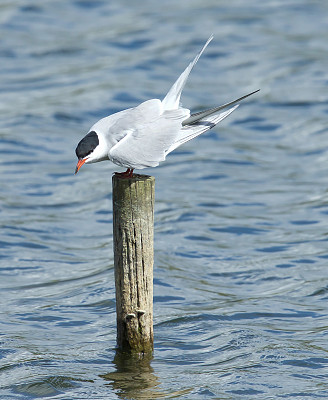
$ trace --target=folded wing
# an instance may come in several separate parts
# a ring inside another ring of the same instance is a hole
[[[124,127],[126,134],[109,152],[109,157],[114,163],[128,168],[141,169],[148,167],[154,167],[164,160],[168,150],[176,141],[182,126],[182,122],[191,115],[189,110],[182,108],[174,110],[164,110],[160,100],[154,99],[143,103],[131,111],[129,115],[129,126],[126,125],[126,117],[124,120]],[[118,129],[120,121],[117,120],[116,129]]]
[[[167,155],[169,153],[184,143],[196,137],[217,125],[220,122],[232,113],[239,105],[238,104],[232,107],[227,110],[223,111],[222,110],[239,102],[255,93],[260,90],[255,91],[223,105],[216,107],[190,115],[191,116],[184,120],[182,124],[183,126],[175,142],[171,145],[167,151]]]

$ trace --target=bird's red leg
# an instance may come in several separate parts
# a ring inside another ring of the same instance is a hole
[[[133,169],[129,168],[124,172],[115,172],[115,174],[123,178],[132,178],[133,173]]]

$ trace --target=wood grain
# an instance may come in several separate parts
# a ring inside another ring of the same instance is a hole
[[[154,213],[154,193],[155,181],[154,177],[143,175],[135,175],[128,179],[114,175],[112,179],[113,187],[113,225],[114,247],[115,280],[116,290],[117,332],[117,346],[120,351],[135,353],[148,353],[153,351],[153,267]]]

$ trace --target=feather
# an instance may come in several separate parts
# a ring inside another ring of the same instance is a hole
[[[162,102],[164,110],[177,109],[179,106],[181,94],[190,73],[193,68],[208,45],[212,40],[214,36],[211,35],[201,50],[196,56],[193,60],[179,77],[170,89],[165,97]]]
[[[214,127],[221,121],[230,115],[239,105],[237,105],[219,114],[215,114],[207,117],[206,119],[201,119],[189,126],[184,126],[181,130],[177,139],[169,148],[166,153],[167,155],[181,145],[191,140]]]
[[[235,100],[220,106],[216,107],[203,111],[197,113],[191,114],[191,116],[182,123],[183,126],[188,125],[190,125],[208,116],[216,113],[221,110],[239,102],[244,99],[259,91],[261,89],[257,89],[259,90],[254,91]]]
[[[176,140],[181,129],[182,123],[190,114],[189,110],[182,108],[174,110],[162,110],[162,105],[160,100],[155,99],[143,103],[137,107],[130,113],[127,127],[125,118],[121,126],[118,120],[116,124],[116,129],[126,130],[126,135],[114,146],[109,150],[108,158],[116,164],[129,168],[138,169],[157,166],[161,161],[165,160],[166,155],[166,151]]]

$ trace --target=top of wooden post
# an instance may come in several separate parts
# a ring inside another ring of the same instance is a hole
[[[131,182],[140,181],[144,181],[148,179],[152,181],[156,180],[155,179],[153,176],[141,174],[133,174],[131,178],[129,178],[123,177],[117,174],[113,174],[112,178],[113,182],[115,180],[124,181],[128,183]]]

